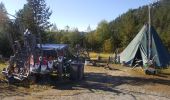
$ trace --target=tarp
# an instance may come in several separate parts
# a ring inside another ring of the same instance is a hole
[[[149,50],[149,44],[148,33],[149,35],[148,28],[148,24],[145,24],[136,36],[124,50],[120,55],[120,62],[123,63],[127,64],[131,66],[133,66],[134,62],[135,59],[142,60],[143,64],[144,65],[148,60]],[[158,35],[153,26],[152,25],[150,29],[151,31],[151,38],[152,36],[151,43],[151,58],[155,57],[154,58],[154,60],[153,60],[155,65],[158,66],[163,67],[161,66],[166,66],[170,64],[170,55],[168,51],[165,47],[161,41],[161,40]]]
[[[68,44],[42,44],[42,49],[45,50],[60,50],[67,49],[68,48]],[[40,48],[40,44],[37,44],[38,48]]]

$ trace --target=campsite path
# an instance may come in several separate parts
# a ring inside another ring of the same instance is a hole
[[[40,99],[47,100],[55,100],[53,99],[62,100],[170,100],[170,76],[166,75],[152,76],[145,75],[141,72],[139,71],[140,69],[131,70],[130,68],[120,67],[115,67],[114,66],[112,70],[105,69],[102,67],[96,67],[86,66],[85,69],[86,75],[85,73],[85,78],[83,81],[79,82],[75,82],[67,81],[59,82],[55,85],[51,85],[50,88],[46,88],[45,90],[41,91],[34,92],[30,92],[30,90],[26,88],[22,88],[22,92],[17,92],[13,90],[6,90],[6,96],[2,98],[2,92],[0,92],[0,99],[7,100],[42,100]]]

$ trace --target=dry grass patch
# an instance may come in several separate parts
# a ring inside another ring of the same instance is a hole
[[[92,58],[97,58],[99,56],[103,58],[108,58],[109,56],[113,56],[113,54],[109,53],[101,53],[91,52],[89,54],[91,59]]]
[[[8,65],[7,64],[3,62],[0,62],[0,80],[4,79],[4,78],[1,73],[3,69],[4,68]]]
[[[163,69],[159,70],[159,73],[164,74],[170,75],[170,67],[166,68],[168,69]]]
[[[5,68],[7,65],[7,64],[3,62],[4,63],[0,63],[0,71],[2,71],[4,67]]]

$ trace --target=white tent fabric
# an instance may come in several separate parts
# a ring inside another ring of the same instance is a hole
[[[148,26],[149,25],[145,24],[140,31],[136,36],[124,50],[120,55],[120,63],[124,63],[131,66],[133,65],[134,61],[136,58],[142,60],[143,64],[144,65],[148,60],[148,56],[149,52],[148,47],[149,49],[148,43],[149,39],[148,41]],[[157,33],[154,29],[155,28],[151,27],[151,35],[152,39],[151,44],[151,57],[154,58],[154,62],[156,66],[166,66],[170,64],[170,55],[169,53],[162,43]]]

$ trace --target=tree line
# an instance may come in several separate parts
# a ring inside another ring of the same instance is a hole
[[[67,25],[65,29],[61,30],[58,29],[56,24],[51,24],[49,21],[52,12],[45,2],[45,0],[27,0],[27,2],[22,9],[16,12],[16,18],[12,20],[7,16],[7,12],[3,3],[0,3],[0,54],[5,55],[3,56],[8,56],[12,53],[11,46],[15,40],[23,41],[23,34],[24,30],[28,28],[32,33],[36,35],[38,42],[41,38],[41,43],[57,43],[70,44],[70,47],[75,47],[78,43],[82,47],[92,51],[105,52],[114,52],[118,49],[120,53],[124,49],[135,36],[139,31],[144,24],[148,22],[148,6],[143,6],[136,9],[131,9],[110,22],[103,20],[97,26],[96,30],[91,30],[90,25],[87,29],[87,32],[80,32],[77,28],[71,29]],[[152,24],[155,28],[159,34],[165,46],[170,50],[170,12],[169,14],[170,8],[170,0],[161,0],[156,2],[151,5]]]

